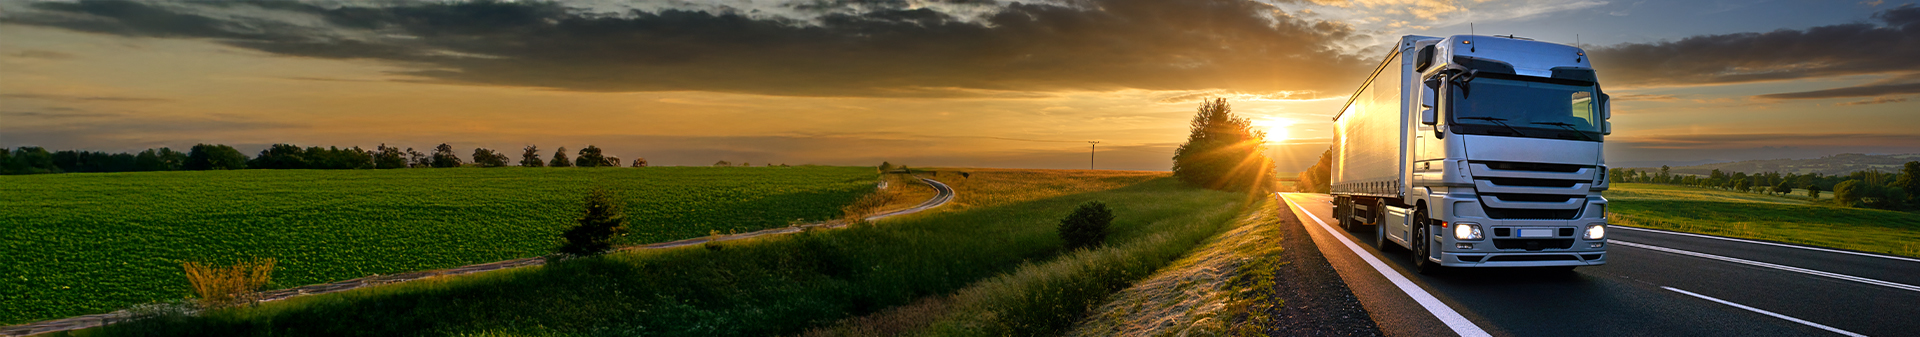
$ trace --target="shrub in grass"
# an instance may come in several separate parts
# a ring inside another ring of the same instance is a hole
[[[209,263],[191,261],[183,263],[183,269],[193,291],[200,298],[199,305],[206,308],[221,308],[252,303],[257,300],[256,291],[269,282],[276,260],[271,258],[256,258],[238,262],[229,266],[219,266]]]
[[[559,249],[560,253],[576,256],[596,255],[611,249],[614,240],[627,232],[625,215],[619,204],[615,202],[607,190],[596,188],[589,193],[585,200],[584,210],[577,226],[563,233],[566,243]]]
[[[1076,210],[1061,221],[1058,227],[1058,234],[1065,243],[1065,248],[1070,250],[1084,248],[1091,248],[1100,246],[1106,239],[1109,225],[1115,217],[1110,208],[1100,201],[1090,201],[1079,206]]]

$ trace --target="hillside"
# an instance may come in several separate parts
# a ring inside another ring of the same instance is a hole
[[[1744,172],[1749,173],[1772,172],[1804,174],[1817,173],[1828,175],[1844,175],[1852,172],[1873,169],[1896,173],[1905,162],[1920,160],[1920,154],[1873,155],[1849,153],[1833,155],[1814,159],[1788,159],[1754,160],[1696,165],[1671,168],[1672,173],[1706,175],[1716,169],[1726,172]]]

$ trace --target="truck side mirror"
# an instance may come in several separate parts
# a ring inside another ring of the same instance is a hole
[[[1438,92],[1437,88],[1440,83],[1437,78],[1426,81],[1427,86],[1421,92],[1421,109],[1422,113],[1420,122],[1424,125],[1435,125],[1437,122],[1437,113],[1435,109],[1437,101]]]
[[[1610,120],[1610,95],[1602,93],[1599,97],[1600,101],[1599,102],[1601,112],[1601,116],[1603,120]]]
[[[1609,121],[1605,121],[1603,122],[1602,133],[1604,135],[1611,135],[1611,122]]]

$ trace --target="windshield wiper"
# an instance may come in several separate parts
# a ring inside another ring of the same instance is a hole
[[[1589,136],[1584,132],[1575,128],[1573,124],[1561,122],[1533,122],[1532,124],[1554,125],[1559,126],[1573,132],[1582,138],[1589,141],[1599,141]]]
[[[1458,119],[1481,120],[1489,121],[1513,131],[1515,134],[1524,137],[1528,136],[1526,134],[1518,129],[1511,126],[1504,122],[1508,119],[1493,117],[1461,117]]]

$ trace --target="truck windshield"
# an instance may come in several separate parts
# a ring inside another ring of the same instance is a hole
[[[1523,80],[1518,76],[1483,76],[1453,87],[1450,114],[1454,120],[1454,133],[1595,141],[1601,141],[1594,86],[1580,81],[1554,80]]]

